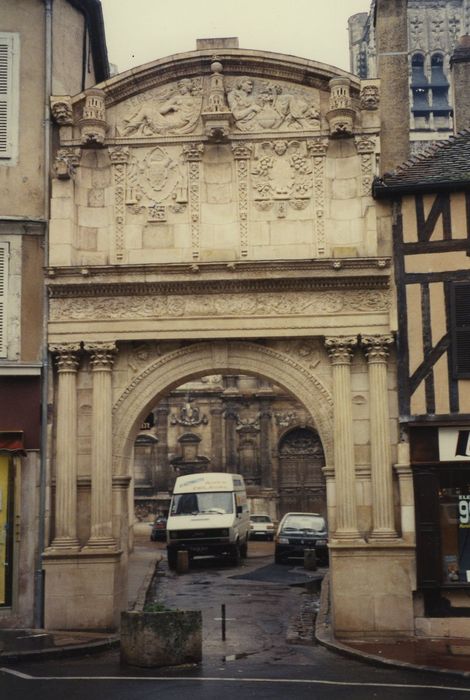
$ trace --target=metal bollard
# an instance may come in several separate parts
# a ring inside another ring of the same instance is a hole
[[[189,554],[187,550],[177,550],[177,557],[176,570],[178,574],[183,574],[189,572]]]
[[[315,549],[304,549],[304,567],[306,570],[315,571],[317,570],[317,561]]]

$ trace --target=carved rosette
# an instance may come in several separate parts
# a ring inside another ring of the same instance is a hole
[[[249,187],[248,183],[249,173],[249,162],[253,148],[252,144],[243,142],[232,144],[233,153],[236,164],[236,171],[238,190],[238,206],[240,233],[241,256],[246,257],[248,253],[248,245],[249,231],[248,216],[249,208],[248,195]]]
[[[65,180],[70,179],[75,174],[76,170],[80,163],[81,153],[81,149],[73,147],[63,147],[57,151],[54,163],[54,168],[57,178]]]
[[[115,342],[109,342],[99,341],[101,342],[85,343],[84,348],[86,352],[90,353],[90,363],[93,371],[111,371],[114,363],[114,356],[117,350]]]
[[[367,196],[371,195],[371,191],[374,172],[374,163],[375,139],[362,136],[355,139],[356,147],[361,159],[361,173],[362,195]]]
[[[314,194],[315,216],[316,244],[317,252],[317,256],[324,256],[326,251],[325,219],[324,215],[325,209],[325,162],[328,145],[327,139],[319,139],[307,142],[307,147],[313,160],[313,182]]]
[[[79,362],[78,354],[80,350],[80,343],[63,343],[65,344],[51,345],[49,347],[49,351],[55,355],[57,368],[59,373],[77,373]]]
[[[361,343],[364,349],[365,355],[369,364],[375,363],[386,364],[389,356],[389,350],[394,341],[392,335],[382,335],[380,336],[365,336],[361,337]]]
[[[329,337],[325,339],[325,346],[331,361],[332,365],[350,365],[354,352],[358,342],[356,336],[340,336],[336,337]]]
[[[199,143],[193,143],[183,145],[183,157],[188,164],[189,206],[191,230],[192,252],[192,256],[194,260],[199,259],[200,229],[200,165],[204,148],[203,144]]]
[[[115,224],[115,244],[116,258],[118,262],[122,261],[124,256],[124,231],[125,217],[127,164],[130,156],[128,147],[115,147],[109,149],[109,155],[113,168]]]

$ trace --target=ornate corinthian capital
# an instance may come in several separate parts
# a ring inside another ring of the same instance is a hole
[[[362,336],[361,341],[366,356],[369,363],[373,362],[386,363],[389,355],[389,346],[393,344],[393,337],[390,335],[379,335],[375,336]]]
[[[79,364],[78,353],[80,350],[80,343],[62,343],[64,344],[50,345],[49,350],[53,355],[54,353],[57,366],[59,372],[76,372]]]
[[[353,336],[340,336],[336,337],[329,337],[325,339],[325,346],[331,361],[333,365],[338,364],[350,364],[354,350],[357,345],[357,337]]]
[[[111,370],[114,362],[114,355],[117,350],[115,342],[96,341],[98,342],[86,343],[84,344],[84,348],[90,355],[91,366],[94,371],[99,370]]]

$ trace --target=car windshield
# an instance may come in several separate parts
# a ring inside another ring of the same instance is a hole
[[[317,532],[321,532],[326,531],[325,519],[319,516],[312,516],[299,514],[290,516],[285,520],[282,526],[282,530],[309,530]]]
[[[249,519],[253,522],[260,523],[267,523],[271,522],[271,520],[269,516],[261,515],[251,515]]]
[[[229,492],[204,492],[200,493],[187,493],[174,495],[171,507],[171,515],[195,515],[204,513],[217,514],[222,514],[233,513],[233,494]]]

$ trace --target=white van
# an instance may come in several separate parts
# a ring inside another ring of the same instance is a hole
[[[208,472],[178,477],[175,484],[167,522],[167,549],[169,569],[176,568],[177,554],[178,550],[187,550],[190,557],[201,555],[226,555],[232,563],[238,565],[242,556],[246,556],[250,522],[245,485],[242,476],[235,474]]]

